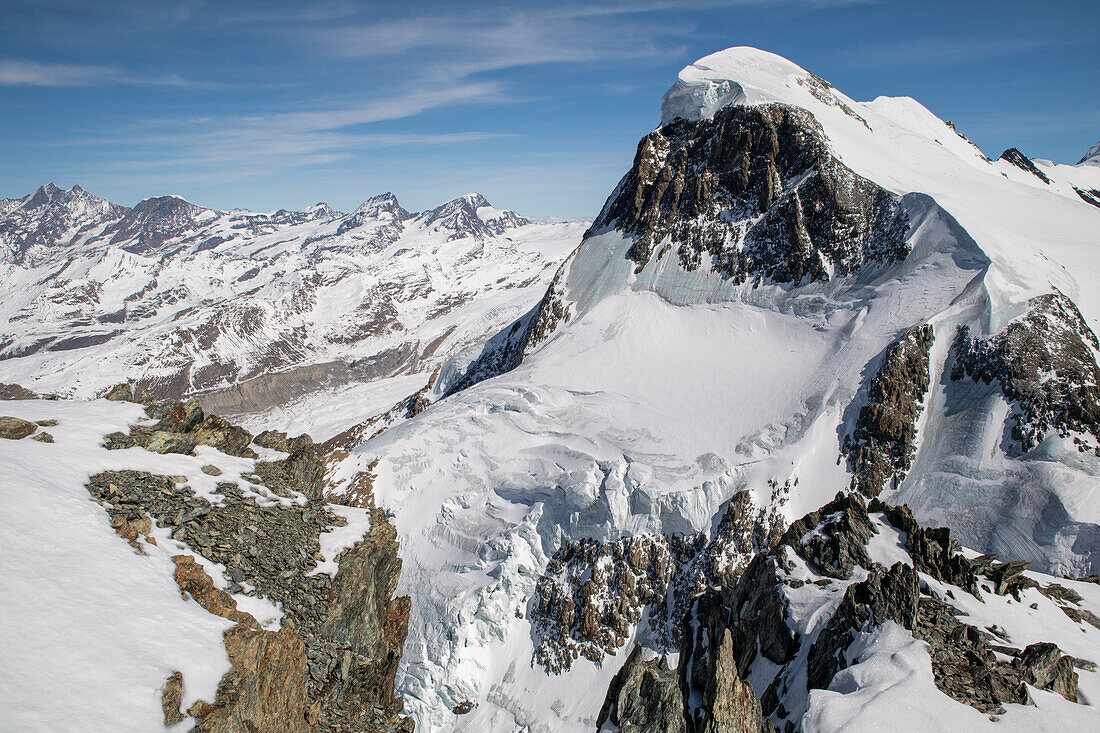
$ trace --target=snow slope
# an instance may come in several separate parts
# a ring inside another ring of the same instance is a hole
[[[46,428],[56,441],[50,445],[30,440],[0,440],[0,477],[6,514],[0,530],[0,613],[4,620],[0,634],[4,662],[0,675],[0,701],[7,729],[25,731],[149,731],[164,727],[159,692],[167,677],[178,669],[185,674],[184,708],[199,698],[213,700],[220,678],[230,668],[221,636],[232,624],[183,598],[173,578],[172,541],[162,536],[159,548],[146,544],[147,557],[140,556],[116,535],[104,510],[91,500],[85,485],[90,474],[109,468],[138,468],[202,476],[197,467],[181,465],[198,459],[145,454],[144,462],[125,451],[110,452],[102,447],[102,436],[145,418],[139,405],[100,401],[89,403],[29,401],[3,403],[2,413],[32,420],[56,420],[58,425]]]
[[[868,265],[848,276],[783,284],[728,279],[708,262],[689,272],[673,257],[655,257],[640,265],[629,259],[636,237],[613,226],[592,231],[559,271],[551,292],[568,316],[511,371],[440,400],[421,414],[360,446],[338,470],[348,477],[376,460],[375,498],[394,512],[405,561],[400,590],[413,596],[413,612],[399,687],[423,730],[589,730],[617,662],[605,658],[603,668],[583,659],[557,676],[531,665],[535,586],[549,559],[566,541],[589,537],[602,541],[640,533],[710,533],[720,508],[739,490],[749,489],[758,508],[770,506],[773,484],[798,484],[779,510],[791,519],[823,504],[852,480],[839,445],[851,428],[885,348],[908,329],[929,322],[935,331],[932,384],[939,385],[955,327],[966,323],[989,334],[1026,310],[1028,299],[1057,289],[1074,298],[1092,329],[1100,327],[1099,212],[1065,186],[1039,187],[1008,163],[994,163],[914,100],[881,98],[857,103],[790,62],[765,52],[740,47],[707,57],[683,71],[662,106],[662,122],[705,120],[731,105],[789,104],[809,111],[823,128],[831,154],[858,174],[893,193],[908,217],[905,260]],[[950,523],[976,550],[997,549],[1059,571],[1078,574],[1098,570],[1094,495],[1100,462],[1055,435],[1033,454],[933,436],[961,413],[939,403],[939,386],[931,391],[920,423],[916,466],[887,500],[914,502],[919,518]],[[968,404],[959,430],[973,432],[975,422],[1005,421],[1007,412],[979,400]],[[1009,471],[1017,476],[1017,504],[987,503],[988,490]],[[966,467],[990,449],[1002,473],[976,473]],[[1029,515],[1033,537],[1019,542],[1012,528]],[[477,705],[467,716],[454,715],[451,708],[469,700]],[[1037,486],[1027,480],[1045,471],[1052,477]]]

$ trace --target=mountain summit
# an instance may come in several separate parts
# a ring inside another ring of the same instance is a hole
[[[1100,470],[1100,375],[1095,332],[1100,325],[1099,211],[1085,197],[1093,166],[1060,166],[1020,156],[994,161],[912,98],[882,98],[860,103],[788,60],[756,49],[734,48],[701,59],[683,70],[662,101],[660,125],[640,141],[633,162],[576,250],[564,261],[539,305],[483,344],[446,360],[416,416],[358,445],[337,473],[372,470],[375,498],[393,509],[405,559],[403,582],[414,598],[408,642],[417,653],[398,678],[421,726],[455,726],[449,710],[474,708],[460,724],[490,731],[519,714],[561,730],[586,730],[608,687],[607,666],[617,667],[635,642],[654,653],[701,654],[688,677],[636,660],[612,685],[608,705],[646,706],[635,690],[669,677],[689,708],[728,682],[732,662],[684,646],[727,649],[763,706],[759,714],[781,729],[820,719],[889,727],[894,708],[853,703],[908,677],[859,677],[840,668],[888,649],[853,646],[850,623],[834,615],[845,585],[809,601],[820,577],[799,575],[759,608],[808,641],[738,637],[760,627],[756,616],[683,637],[690,618],[729,619],[729,610],[705,611],[699,588],[724,587],[729,603],[775,585],[771,576],[734,588],[733,581],[751,566],[802,568],[768,555],[770,542],[806,515],[794,552],[819,533],[827,545],[846,513],[807,517],[840,493],[912,508],[916,523],[949,524],[952,537],[973,550],[1029,563],[1037,570],[1078,577],[1100,571],[1100,534],[1091,499]],[[965,700],[940,692],[942,659],[917,651],[911,683],[931,727],[1003,707],[1009,720],[1034,719],[1007,691]],[[822,624],[835,624],[839,656],[808,679],[801,674]],[[1092,715],[1087,706],[1044,698],[1039,707],[1061,720]],[[920,650],[910,614],[888,648]],[[1024,621],[1011,632],[1014,645],[1052,642]],[[1100,691],[1100,677],[1080,671],[1080,685]],[[848,674],[839,691],[824,692],[834,675]],[[703,724],[705,709],[690,708],[683,718]],[[923,560],[885,553],[910,568]],[[899,524],[866,535],[891,537]]]

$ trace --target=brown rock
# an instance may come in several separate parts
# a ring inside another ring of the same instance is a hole
[[[182,696],[182,688],[183,680],[181,672],[175,671],[167,680],[161,694],[162,709],[164,714],[165,726],[171,726],[183,721],[185,717],[180,709]]]
[[[193,706],[190,711],[199,721],[194,730],[203,733],[277,732],[282,733],[311,733],[317,729],[306,720],[309,708],[306,674],[307,665],[304,647],[291,623],[285,623],[278,632],[260,630],[241,623],[225,632],[223,639],[232,667],[222,679],[213,705],[205,704]]]
[[[104,397],[105,399],[113,401],[123,401],[134,402],[134,395],[131,385],[127,383],[123,383],[115,386],[108,391]]]
[[[37,426],[32,422],[15,417],[9,416],[0,416],[0,438],[12,440],[18,440],[26,437],[32,434],[37,430]]]
[[[709,713],[702,730],[706,733],[756,733],[765,729],[760,703],[753,690],[751,683],[740,679],[733,653],[733,643],[730,631],[725,629],[717,653],[713,657],[715,665],[711,679],[713,686],[706,690],[707,706]]]
[[[172,557],[175,565],[174,577],[184,597],[190,596],[208,612],[236,622],[248,625],[255,625],[256,621],[252,616],[237,609],[236,601],[228,593],[215,587],[213,581],[191,555],[177,555]]]

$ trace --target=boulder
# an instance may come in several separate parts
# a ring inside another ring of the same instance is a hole
[[[32,422],[15,417],[9,416],[0,416],[0,438],[12,440],[18,440],[26,437],[32,434],[37,430],[37,426]]]

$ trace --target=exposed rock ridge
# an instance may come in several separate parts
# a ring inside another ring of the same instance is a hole
[[[852,655],[853,643],[886,624],[895,624],[928,644],[936,687],[952,698],[988,714],[1003,714],[1006,704],[1032,704],[1027,685],[1055,692],[1077,702],[1077,668],[1094,669],[1093,662],[1068,656],[1053,644],[1043,642],[1015,648],[995,626],[989,631],[967,624],[951,590],[980,597],[979,583],[1000,596],[1039,592],[1055,600],[1070,619],[1084,624],[1079,594],[1058,584],[1041,585],[1023,573],[1026,563],[1000,563],[992,555],[966,559],[946,528],[920,528],[907,507],[891,507],[875,499],[867,506],[857,493],[847,493],[789,526],[774,549],[757,553],[741,574],[721,580],[697,596],[683,617],[679,661],[674,675],[660,658],[644,662],[640,648],[635,650],[613,681],[600,717],[626,730],[655,731],[663,724],[670,730],[763,730],[773,725],[785,731],[799,730],[811,689],[826,689],[839,672],[857,661]],[[819,595],[823,604],[839,583],[844,593],[832,613],[804,635],[790,599],[797,593],[804,614],[807,592]],[[870,542],[883,525],[895,529],[909,559],[896,561],[888,569],[873,559]],[[738,714],[717,724],[732,704],[716,692],[745,697],[745,683],[758,657],[766,658],[769,683],[756,700],[750,685],[744,704],[734,706]],[[686,723],[671,722],[682,708]]]
[[[674,251],[685,271],[705,266],[704,255],[710,255],[712,269],[738,282],[760,277],[783,283],[824,280],[853,273],[868,263],[893,262],[906,257],[906,218],[895,196],[860,176],[831,156],[823,131],[810,112],[787,105],[731,106],[700,122],[675,121],[652,132],[640,142],[633,166],[592,226],[591,233],[613,226],[637,238],[629,253],[639,272],[651,259]]]
[[[928,324],[911,329],[886,348],[879,367],[868,388],[867,403],[861,408],[852,433],[844,439],[843,451],[847,456],[853,474],[852,488],[869,497],[877,495],[889,482],[895,486],[904,478],[911,464],[916,447],[916,428],[930,381],[929,354],[934,338],[933,328]]]
[[[1037,168],[1028,157],[1015,147],[1006,150],[1001,154],[1000,159],[1004,160],[1026,172],[1030,173],[1040,179],[1043,183],[1050,184],[1050,178]]]
[[[739,492],[728,503],[712,537],[703,532],[689,536],[679,535],[641,534],[604,543],[589,538],[566,543],[555,552],[537,584],[530,615],[537,639],[535,659],[554,673],[569,668],[579,655],[597,663],[622,646],[647,610],[649,614],[647,635],[667,648],[677,647],[680,619],[691,602],[704,589],[736,577],[756,552],[773,545],[785,527],[779,510],[791,487],[772,483],[772,502],[765,508],[754,507],[749,490]]]
[[[1074,189],[1081,199],[1089,204],[1100,208],[1100,189],[1087,189],[1074,187]]]
[[[997,380],[1006,398],[1020,408],[1012,417],[1011,435],[1026,451],[1035,447],[1050,430],[1065,438],[1072,436],[1080,451],[1092,450],[1100,457],[1100,368],[1097,364],[1098,341],[1073,302],[1062,293],[1056,292],[1030,299],[1026,313],[1011,322],[1000,331],[987,337],[973,336],[966,325],[959,328],[952,347],[954,359],[951,377],[956,380],[966,377],[986,383]]]
[[[172,675],[164,690],[166,725],[193,716],[198,731],[234,733],[241,730],[334,731],[412,731],[412,721],[400,715],[404,702],[394,694],[394,678],[407,631],[409,598],[393,598],[401,568],[395,529],[369,499],[360,503],[372,512],[369,530],[357,544],[341,553],[335,576],[313,571],[321,558],[320,534],[348,523],[321,501],[324,474],[309,436],[290,439],[283,433],[266,432],[255,443],[291,454],[282,461],[259,465],[244,487],[234,482],[218,483],[219,504],[196,496],[181,478],[136,471],[108,471],[91,476],[87,490],[110,514],[112,526],[140,552],[154,526],[163,528],[193,553],[225,567],[226,590],[221,590],[189,554],[176,556],[176,578],[181,590],[211,612],[237,622],[223,638],[233,669],[222,679],[216,699],[180,711],[178,688],[185,682],[180,675]],[[153,435],[193,436],[208,420],[194,404],[157,403],[146,409],[164,428],[174,424],[182,431],[156,430]],[[264,630],[254,617],[239,611],[231,593],[256,594],[277,603],[284,616],[279,632]],[[216,466],[205,466],[203,473],[220,474]]]

